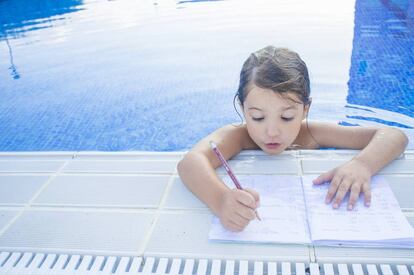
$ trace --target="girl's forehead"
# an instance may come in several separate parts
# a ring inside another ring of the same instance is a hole
[[[260,107],[270,106],[282,108],[287,108],[292,107],[296,108],[303,105],[300,100],[297,94],[293,92],[289,92],[279,93],[274,91],[270,89],[266,89],[254,86],[247,95],[245,102],[247,107],[257,107],[262,106]]]

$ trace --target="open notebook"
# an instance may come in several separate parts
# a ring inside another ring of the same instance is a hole
[[[379,176],[373,177],[371,182],[372,198],[370,207],[365,207],[363,203],[363,195],[360,196],[358,203],[352,211],[346,210],[346,203],[342,203],[340,209],[333,210],[331,205],[326,205],[324,201],[329,185],[325,184],[316,186],[311,183],[316,176],[303,176],[257,175],[246,175],[238,177],[243,187],[249,187],[258,191],[261,197],[261,205],[258,209],[262,221],[254,220],[247,226],[243,232],[235,233],[224,229],[217,217],[213,218],[209,239],[219,241],[278,243],[292,243],[337,246],[370,247],[389,247],[414,248],[414,230],[403,214],[394,195],[385,179]],[[231,188],[235,188],[227,175],[223,180]]]

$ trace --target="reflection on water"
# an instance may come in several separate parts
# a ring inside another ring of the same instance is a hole
[[[222,0],[180,0],[182,1],[177,1],[177,3],[178,5],[188,3],[206,2],[211,2],[224,1]]]
[[[233,96],[237,88],[239,71],[243,62],[249,53],[270,44],[290,48],[300,53],[310,68],[313,101],[311,116],[351,124],[384,122],[404,128],[413,127],[411,104],[385,98],[395,107],[386,108],[375,100],[376,85],[381,83],[384,98],[387,92],[398,93],[399,100],[405,100],[408,95],[386,86],[390,83],[403,86],[412,92],[412,75],[407,74],[402,82],[397,67],[413,65],[408,53],[403,53],[412,37],[404,31],[412,29],[398,22],[410,23],[412,6],[385,1],[388,6],[385,24],[375,20],[383,20],[377,13],[378,5],[371,0],[373,15],[363,18],[371,10],[359,2],[322,0],[305,1],[297,0],[228,0],[224,1],[190,0],[137,1],[77,0],[0,0],[0,144],[0,150],[20,151],[25,150],[139,150],[168,151],[189,149],[196,141],[222,125],[240,121],[232,106]],[[380,44],[399,39],[401,45],[392,47],[385,45],[382,51],[387,52],[397,49],[387,61],[387,68],[381,68],[376,63],[383,63],[383,52],[379,50]],[[388,37],[384,41],[382,29],[385,25]],[[408,67],[404,67],[402,73],[410,73]],[[354,30],[354,10],[356,6],[356,14]],[[349,79],[349,91],[346,102]]]
[[[351,115],[347,118],[372,121],[405,128],[414,128],[414,120],[408,121],[409,117],[414,118],[414,4],[414,0],[374,1],[365,1],[357,0],[355,10],[355,25],[351,66],[350,71],[348,102],[352,105],[366,106],[381,110],[391,111],[408,116],[404,123],[395,120],[398,116],[386,120],[378,113],[376,118],[373,112],[365,113],[361,112],[361,116]]]
[[[12,48],[11,47],[9,41],[6,36],[5,40],[9,53],[10,65],[9,70],[10,68],[12,78],[14,79],[18,79],[20,78],[20,74],[18,73],[17,68],[14,63]]]
[[[36,1],[14,0],[12,1],[0,1],[0,44],[3,40],[6,43],[9,57],[10,66],[8,67],[11,77],[16,80],[20,78],[20,74],[14,62],[13,51],[10,41],[10,39],[16,39],[22,36],[27,32],[53,27],[55,22],[63,20],[65,14],[77,11],[79,10],[78,6],[82,4],[82,0],[66,0],[60,1],[48,0]]]
[[[57,1],[53,0],[28,1],[24,0],[4,0],[0,2],[0,41],[6,38],[18,38],[26,32],[51,27],[53,26],[55,21],[61,20],[65,18],[64,14],[75,12],[80,10],[79,6],[82,5],[83,0],[61,0]]]

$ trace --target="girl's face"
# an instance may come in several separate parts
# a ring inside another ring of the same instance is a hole
[[[253,87],[249,92],[244,102],[243,111],[248,132],[253,141],[264,151],[269,154],[277,154],[282,152],[295,141],[300,129],[302,120],[306,118],[309,106],[305,107],[303,103],[296,103],[301,101],[295,93],[287,93],[282,96],[269,89],[264,89],[253,85]]]

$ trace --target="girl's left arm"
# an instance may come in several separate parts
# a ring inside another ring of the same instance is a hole
[[[404,132],[395,128],[387,127],[378,128],[353,126],[342,126],[334,124],[314,122],[309,122],[309,127],[305,125],[305,129],[301,131],[303,140],[309,140],[309,144],[314,144],[307,148],[330,147],[348,149],[362,149],[354,158],[342,165],[322,174],[314,180],[314,184],[320,184],[326,182],[331,182],[326,198],[326,203],[333,202],[333,207],[338,209],[347,192],[351,192],[347,207],[351,211],[357,201],[360,193],[364,192],[364,201],[366,206],[370,206],[371,196],[370,182],[371,177],[397,157],[403,152],[408,143],[408,139]]]

